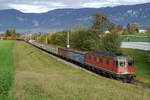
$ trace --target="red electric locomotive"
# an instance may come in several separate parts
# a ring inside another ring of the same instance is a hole
[[[114,78],[123,80],[124,82],[128,82],[132,81],[135,76],[134,71],[134,66],[133,59],[127,56],[125,56],[120,53],[115,53],[103,51],[91,51],[93,52],[88,52],[86,55],[85,60],[85,64],[88,65],[89,65],[100,72],[104,74]]]

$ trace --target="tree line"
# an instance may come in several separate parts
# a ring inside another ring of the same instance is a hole
[[[119,35],[124,34],[122,35],[134,34],[138,34],[139,32],[139,27],[138,23],[134,22],[131,23],[126,26],[124,29],[122,25],[117,25],[117,26],[112,22],[110,22],[107,16],[108,15],[106,15],[102,13],[96,13],[92,15],[93,17],[93,22],[91,27],[87,28],[85,28],[82,24],[78,24],[75,26],[70,30],[65,30],[59,31],[49,34],[33,34],[30,38],[39,42],[41,42],[47,44],[58,45],[64,47],[68,46],[67,45],[67,33],[69,32],[70,37],[69,39],[70,43],[70,47],[74,49],[87,51],[92,50],[101,50],[115,52],[119,51],[120,49],[121,42],[119,38]],[[147,33],[149,33],[150,31],[150,24],[147,29]],[[109,33],[105,33],[108,29]]]
[[[3,38],[4,36],[6,40],[16,40],[17,38],[17,34],[15,29],[8,29],[2,34]]]
[[[119,36],[115,28],[111,27],[111,33],[107,34],[104,34],[106,29],[110,28],[110,22],[105,14],[101,13],[97,13],[92,15],[94,20],[93,19],[93,24],[90,28],[86,28],[81,24],[79,24],[75,26],[70,30],[65,30],[59,31],[49,34],[34,34],[30,37],[33,39],[39,42],[41,42],[43,43],[57,45],[65,47],[67,46],[67,33],[69,32],[70,37],[69,39],[70,43],[70,47],[74,49],[87,51],[92,50],[103,50],[115,52],[119,50],[121,43],[120,39],[119,41]]]

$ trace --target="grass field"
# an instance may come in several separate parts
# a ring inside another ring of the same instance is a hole
[[[137,34],[125,35],[126,36],[150,36],[150,34],[146,33],[137,33]]]
[[[134,35],[120,35],[120,37],[121,41],[128,42],[150,42],[150,35],[145,34],[147,35],[143,34],[136,34]]]
[[[133,35],[137,36],[150,36],[150,34],[146,33],[140,33],[136,34]]]
[[[127,55],[128,55],[134,58],[136,76],[137,76],[136,79],[137,80],[150,84],[150,58],[149,54],[150,56],[150,51],[137,50],[131,49],[122,49],[122,52]]]
[[[13,79],[14,77],[13,73],[14,69],[13,62],[13,51],[14,43],[16,42],[12,41],[0,41],[0,100],[4,100],[7,99],[8,93],[13,83]]]
[[[12,89],[9,93],[9,100],[148,100],[150,97],[150,89],[148,89],[133,85],[124,83],[111,79],[103,78],[105,77],[90,74],[79,69],[77,69],[62,63],[43,53],[37,49],[23,42],[16,42],[16,44],[14,50],[14,63],[16,67],[14,85]]]

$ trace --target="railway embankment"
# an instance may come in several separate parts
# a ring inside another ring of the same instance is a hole
[[[14,63],[16,67],[14,84],[11,91],[9,93],[9,98],[17,99],[22,100],[29,100],[33,99],[40,100],[50,100],[48,99],[56,100],[60,100],[58,99],[65,100],[67,99],[72,100],[72,99],[79,100],[77,99],[86,100],[100,100],[98,99],[107,100],[124,100],[128,99],[135,100],[137,99],[146,100],[150,98],[150,89],[139,86],[134,85],[125,83],[111,79],[96,75],[90,74],[83,70],[76,68],[70,66],[72,65],[65,64],[56,59],[55,59],[48,55],[42,52],[36,48],[24,42],[16,42],[16,44],[14,50]]]

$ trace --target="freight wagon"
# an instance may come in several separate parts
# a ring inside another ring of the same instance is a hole
[[[64,48],[55,46],[47,45],[35,42],[36,41],[29,41],[29,43],[39,48],[49,52],[55,55],[59,56],[63,58],[66,58],[72,61],[84,65],[82,66],[88,69],[91,69],[97,72],[101,73],[110,77],[125,81],[123,82],[128,82],[132,81],[135,76],[134,69],[134,62],[132,58],[124,55],[120,53],[115,53],[104,51],[97,51],[83,52],[75,50],[69,49]]]
[[[64,58],[68,58],[68,49],[62,48],[58,48],[58,55]]]
[[[77,51],[69,50],[68,53],[68,58],[72,60],[73,61],[83,64],[84,64],[85,60],[85,54],[86,53]]]

